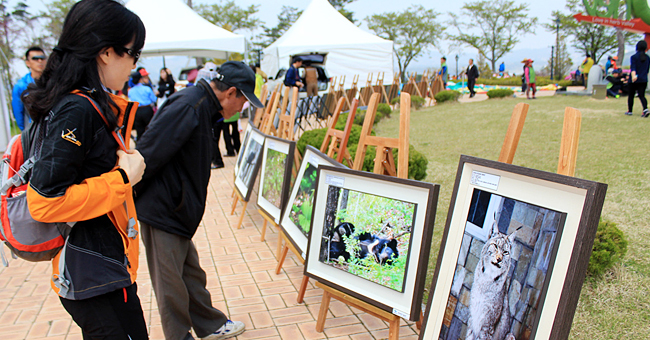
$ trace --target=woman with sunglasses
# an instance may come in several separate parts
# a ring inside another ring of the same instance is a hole
[[[114,0],[82,0],[73,6],[66,18],[60,39],[49,58],[42,76],[29,87],[23,101],[34,122],[35,136],[43,139],[40,155],[33,169],[27,193],[28,206],[33,219],[44,222],[64,222],[70,225],[65,245],[53,260],[52,288],[59,296],[63,306],[81,328],[84,339],[148,339],[147,330],[135,283],[138,266],[138,228],[131,187],[141,179],[145,165],[140,152],[128,150],[130,132],[135,110],[133,103],[109,93],[109,89],[120,90],[135,65],[145,41],[145,28],[139,17]]]

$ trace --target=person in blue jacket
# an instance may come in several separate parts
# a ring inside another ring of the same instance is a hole
[[[25,122],[31,123],[30,116],[25,114],[24,106],[21,98],[23,93],[27,88],[29,84],[34,83],[34,79],[39,79],[46,65],[47,58],[42,48],[37,46],[33,46],[28,49],[25,54],[25,64],[30,70],[30,72],[20,79],[18,81],[15,85],[12,92],[12,101],[13,113],[17,124],[21,131],[25,129]]]
[[[650,66],[650,57],[646,54],[647,44],[643,39],[636,44],[636,53],[630,57],[630,68],[631,72],[629,85],[628,98],[628,111],[624,114],[632,116],[632,114],[635,94],[638,94],[639,99],[641,102],[643,109],[642,117],[647,118],[650,114],[647,107],[647,102],[645,96],[645,91],[647,87],[648,79],[648,73]]]
[[[135,85],[128,91],[128,96],[130,101],[136,102],[140,103],[136,112],[136,116],[133,125],[133,129],[135,129],[137,133],[137,137],[136,141],[143,135],[154,114],[154,105],[156,104],[157,98],[152,89],[145,84],[146,80],[144,77],[148,75],[148,74],[144,68],[139,71],[134,71],[131,75],[131,79]]]
[[[301,88],[304,86],[299,75],[298,68],[302,67],[302,59],[299,57],[295,57],[291,66],[287,72],[285,76],[284,85],[289,87],[294,86]]]

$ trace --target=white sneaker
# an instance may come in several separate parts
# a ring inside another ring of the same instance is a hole
[[[216,331],[206,337],[202,338],[202,340],[212,340],[227,339],[239,335],[245,331],[245,323],[238,321],[233,321],[229,320]]]

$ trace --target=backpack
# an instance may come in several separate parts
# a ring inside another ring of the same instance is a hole
[[[65,244],[68,235],[72,226],[77,222],[68,222],[46,223],[37,221],[32,218],[28,208],[26,194],[32,169],[40,156],[41,146],[47,131],[47,125],[52,112],[39,122],[35,122],[20,134],[15,136],[11,139],[3,156],[0,171],[1,182],[0,193],[1,204],[0,209],[0,238],[11,251],[14,258],[18,257],[31,262],[46,261],[52,260]],[[106,123],[105,117],[91,98],[81,93],[75,93],[89,100]],[[9,266],[2,249],[0,253],[4,266]],[[114,132],[113,134],[119,145],[124,146]]]

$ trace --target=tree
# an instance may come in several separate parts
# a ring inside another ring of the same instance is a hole
[[[8,93],[11,93],[11,87],[13,87],[10,60],[13,58],[22,56],[28,46],[36,45],[40,45],[44,37],[37,28],[37,24],[39,17],[30,13],[28,5],[23,2],[18,2],[11,11],[6,0],[0,0],[0,32],[2,36],[0,43],[0,64],[9,85]]]
[[[298,10],[298,8],[290,6],[282,6],[282,10],[278,16],[278,24],[274,27],[271,28],[264,25],[261,26],[264,32],[259,35],[261,41],[256,43],[260,48],[264,48],[268,46],[283,35],[301,15],[302,11]]]
[[[407,68],[411,61],[415,60],[430,48],[438,45],[444,31],[446,28],[435,20],[439,14],[431,9],[426,9],[420,5],[413,5],[402,12],[389,12],[381,14],[376,14],[366,18],[369,29],[373,30],[378,36],[394,41],[394,52],[397,58],[400,74],[404,82]]]
[[[357,0],[329,0],[329,3],[336,9],[344,16],[353,23],[356,23],[356,19],[354,19],[353,12],[350,11],[345,9],[345,5],[349,4]]]
[[[40,16],[46,20],[45,28],[50,32],[51,44],[47,44],[47,47],[53,47],[58,41],[61,35],[64,21],[71,8],[78,1],[74,0],[57,0],[46,5],[47,11],[40,13]]]
[[[639,35],[626,31],[617,32],[617,28],[585,22],[577,22],[573,16],[574,14],[582,11],[582,2],[579,0],[567,0],[566,8],[569,12],[565,14],[555,10],[552,14],[552,17],[560,19],[560,30],[565,36],[572,37],[573,43],[573,47],[582,52],[584,56],[589,53],[597,64],[603,56],[614,50],[619,49],[619,41],[616,34],[621,35],[625,43],[630,44],[636,40],[641,39]],[[624,43],[619,53],[624,52]],[[550,29],[549,25],[545,25],[547,29]],[[619,60],[622,62],[622,55]],[[552,29],[555,30],[555,24]]]
[[[222,1],[220,3],[210,5],[202,4],[195,6],[195,11],[204,18],[210,22],[216,25],[232,32],[243,30],[248,30],[253,31],[261,24],[261,20],[253,16],[259,11],[259,5],[251,5],[247,8],[242,8],[235,4],[234,0]]]
[[[452,20],[450,24],[458,30],[458,35],[448,35],[449,39],[474,47],[491,63],[492,71],[495,71],[496,62],[513,49],[519,41],[518,36],[528,33],[534,33],[534,28],[537,22],[537,18],[529,18],[528,13],[528,5],[524,4],[517,5],[511,0],[480,0],[475,2],[467,3],[461,8],[463,18],[462,22],[457,14],[450,13]],[[476,34],[467,33],[467,30],[480,31]]]

